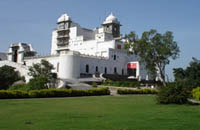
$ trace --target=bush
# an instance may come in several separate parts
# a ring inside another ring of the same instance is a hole
[[[157,90],[155,89],[117,89],[117,93],[121,95],[130,94],[157,94]]]
[[[195,100],[200,101],[200,87],[198,87],[192,90],[192,96]]]
[[[29,89],[28,85],[24,83],[22,83],[13,85],[11,87],[10,86],[8,90],[17,90],[28,91]]]
[[[187,103],[187,99],[190,95],[190,92],[188,88],[183,87],[181,83],[176,82],[174,83],[170,83],[166,85],[168,86],[164,87],[159,87],[159,89],[157,99],[158,103],[165,104],[183,104]]]
[[[97,87],[97,83],[96,82],[92,82],[92,86],[96,88]]]
[[[40,98],[47,97],[68,97],[85,96],[94,96],[105,95],[109,95],[110,93],[109,89],[107,88],[98,88],[96,89],[91,89],[83,90],[67,89],[51,89],[37,90],[33,90],[29,92],[30,97]]]
[[[47,82],[48,84],[48,79],[46,77],[40,76],[38,77],[36,77],[30,80],[31,81],[27,84],[31,91],[32,90],[37,90],[44,89],[48,89]]]
[[[10,86],[15,82],[21,79],[20,78],[20,77],[18,72],[14,70],[16,69],[15,68],[10,66],[5,65],[5,66],[0,67],[0,90],[3,89],[5,90],[9,88],[9,86]]]
[[[28,92],[23,91],[19,91],[1,90],[0,93],[0,97],[1,99],[18,98],[27,98],[29,97],[34,98],[38,98],[55,97],[69,97],[86,96],[95,96],[106,95],[110,95],[110,92],[108,88],[97,88],[93,89],[82,90],[66,89],[50,89],[36,90],[32,90]]]
[[[29,92],[29,96],[33,98],[37,98],[52,97],[66,97],[71,94],[71,92],[66,90],[67,89],[45,89],[41,90],[33,90]]]
[[[101,85],[107,86],[111,86],[122,87],[129,87],[133,88],[140,87],[140,83],[136,81],[131,81],[133,82],[129,81],[113,81],[109,80],[105,82]]]
[[[28,98],[29,96],[28,92],[24,91],[14,91],[4,90],[0,90],[0,99],[6,99],[21,98]]]

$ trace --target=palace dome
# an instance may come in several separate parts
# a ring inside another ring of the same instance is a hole
[[[117,18],[112,14],[114,13],[111,13],[106,19],[103,23],[104,24],[112,23],[116,23],[119,24],[120,23]]]
[[[59,23],[65,21],[70,21],[71,19],[67,14],[63,14],[59,17],[57,22]]]

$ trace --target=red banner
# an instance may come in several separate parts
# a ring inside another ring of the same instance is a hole
[[[136,69],[137,67],[137,63],[128,63],[127,66],[127,68],[132,69]]]

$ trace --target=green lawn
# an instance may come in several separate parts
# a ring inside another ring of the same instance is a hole
[[[155,97],[156,96],[138,95],[132,96],[111,96],[67,98],[43,99],[12,100],[0,100],[0,130],[200,130],[200,106],[182,105],[162,105],[156,104]]]

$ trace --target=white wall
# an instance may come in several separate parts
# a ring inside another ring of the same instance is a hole
[[[57,53],[56,49],[57,50],[58,49],[57,46],[57,30],[53,30],[52,32],[52,36],[51,47],[51,55],[56,55]]]

